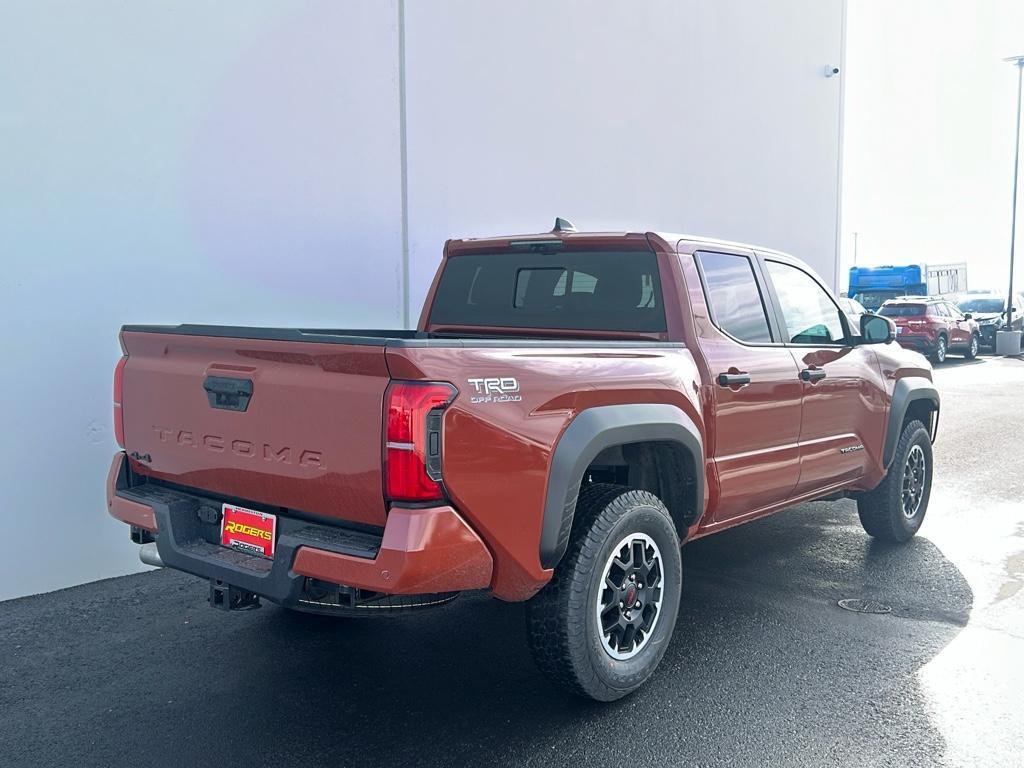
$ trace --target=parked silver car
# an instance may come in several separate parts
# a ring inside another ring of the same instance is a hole
[[[971,313],[979,326],[980,343],[983,348],[994,349],[996,331],[1005,328],[1006,293],[995,291],[971,291],[954,297],[954,302],[963,313]],[[1011,329],[1020,331],[1024,322],[1024,297],[1016,293],[1012,307]]]

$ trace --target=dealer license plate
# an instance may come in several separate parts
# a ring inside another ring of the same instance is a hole
[[[276,535],[276,515],[261,512],[226,503],[222,504],[221,545],[247,553],[268,558],[273,558]]]
[[[896,330],[896,334],[900,336],[903,332],[903,327],[897,325]]]

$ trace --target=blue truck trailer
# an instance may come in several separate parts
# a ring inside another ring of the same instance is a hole
[[[891,265],[868,267],[851,267],[847,295],[858,300],[869,311],[874,312],[888,299],[903,295],[932,296],[952,294],[968,290],[966,263],[957,263],[929,266],[923,264]]]

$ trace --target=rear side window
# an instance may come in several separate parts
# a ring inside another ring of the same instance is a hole
[[[576,251],[548,254],[509,252],[452,256],[447,263],[438,286],[430,317],[432,324],[570,330],[664,332],[666,325],[656,254],[645,251],[622,252]]]
[[[964,320],[963,313],[954,305],[946,302],[943,306],[945,307],[946,315],[950,317],[959,320]]]
[[[879,314],[888,317],[907,317],[925,315],[925,305],[885,305],[879,310]]]
[[[766,313],[750,260],[742,256],[701,251],[697,256],[703,277],[714,322],[723,331],[739,341],[750,343],[767,343],[772,341]]]

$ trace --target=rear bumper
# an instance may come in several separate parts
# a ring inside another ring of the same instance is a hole
[[[934,352],[935,348],[935,340],[923,335],[908,335],[904,333],[897,336],[896,340],[902,347],[928,354]]]
[[[292,517],[280,517],[274,560],[270,560],[225,548],[216,543],[218,525],[204,522],[197,513],[202,506],[220,509],[220,500],[196,492],[173,489],[151,483],[131,486],[123,452],[115,455],[107,484],[108,510],[113,517],[152,534],[162,562],[169,567],[239,587],[286,606],[300,603],[307,579],[388,594],[413,595],[484,588],[490,585],[494,563],[485,545],[453,508],[447,505],[422,509],[392,508],[382,535],[315,523]]]

